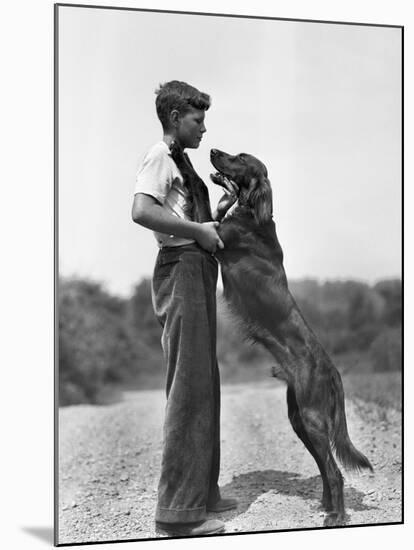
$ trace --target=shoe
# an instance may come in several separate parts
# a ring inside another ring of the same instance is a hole
[[[225,523],[215,519],[192,523],[173,523],[155,522],[156,530],[157,533],[169,536],[199,536],[215,534],[223,532],[225,528]]]
[[[213,512],[218,513],[234,509],[236,509],[238,505],[238,501],[236,499],[232,498],[221,498],[220,500],[213,504],[209,505],[207,505],[207,511],[209,512]]]

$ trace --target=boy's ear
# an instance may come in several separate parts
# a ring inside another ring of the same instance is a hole
[[[171,126],[177,126],[179,122],[180,114],[178,110],[176,109],[175,109],[170,112],[169,120],[170,119]]]

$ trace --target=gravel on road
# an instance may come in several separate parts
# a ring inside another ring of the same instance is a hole
[[[123,402],[107,406],[78,405],[62,408],[59,412],[59,478],[58,489],[59,543],[69,543],[157,538],[154,528],[154,514],[161,456],[162,432],[165,398],[163,390],[126,392]],[[294,433],[288,420],[284,387],[272,379],[253,384],[223,385],[222,391],[221,436],[221,465],[220,484],[223,496],[236,497],[239,501],[238,509],[213,516],[225,521],[227,533],[322,527],[325,514],[320,509],[322,484],[316,464]],[[349,525],[374,524],[401,522],[401,490],[402,476],[401,453],[401,414],[397,411],[358,401],[347,401],[346,406],[349,432],[354,445],[369,457],[376,473],[349,473],[341,467],[345,480],[345,501]]]

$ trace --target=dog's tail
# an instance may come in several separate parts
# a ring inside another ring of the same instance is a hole
[[[373,471],[373,467],[366,456],[355,448],[349,437],[345,412],[344,392],[341,378],[336,369],[333,369],[332,374],[333,408],[332,415],[333,431],[331,440],[335,453],[345,468],[359,470],[366,468]]]

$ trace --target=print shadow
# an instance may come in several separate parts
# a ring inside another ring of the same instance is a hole
[[[53,539],[54,531],[52,527],[22,527],[22,531],[52,545],[53,545],[54,541]]]

